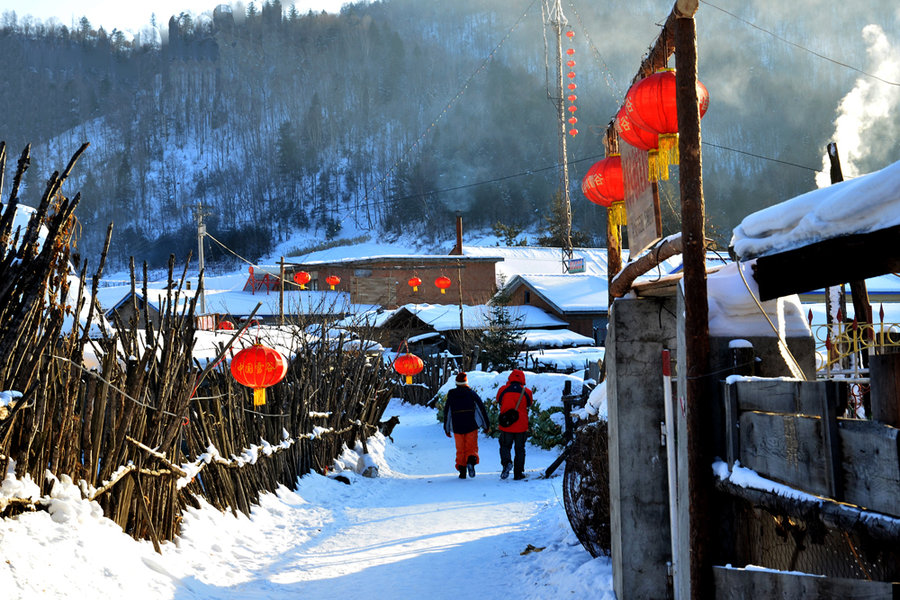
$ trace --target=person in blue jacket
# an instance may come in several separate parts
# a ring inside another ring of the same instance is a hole
[[[467,474],[471,477],[475,477],[475,465],[479,463],[478,446],[478,428],[483,429],[486,434],[490,434],[490,426],[486,410],[481,399],[468,385],[466,372],[461,372],[455,377],[456,387],[449,390],[444,408],[444,429],[447,437],[454,436],[456,451],[456,458],[455,463],[460,479],[465,479]]]

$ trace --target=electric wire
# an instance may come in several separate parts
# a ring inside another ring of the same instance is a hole
[[[825,55],[810,49],[800,44],[791,41],[775,33],[757,25],[745,19],[706,0],[699,0],[704,4],[720,11],[738,20],[751,27],[769,35],[785,43],[832,63],[849,69],[886,84],[894,86],[900,86],[900,83],[888,80],[843,62],[831,58]]]

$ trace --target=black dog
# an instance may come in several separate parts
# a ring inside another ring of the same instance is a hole
[[[387,420],[378,423],[378,428],[385,437],[389,438],[392,442],[394,441],[391,435],[394,428],[398,425],[400,421],[398,416],[394,415]]]

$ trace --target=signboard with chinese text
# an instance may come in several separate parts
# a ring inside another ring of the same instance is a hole
[[[637,149],[620,140],[619,148],[621,155],[625,194],[629,247],[629,256],[636,256],[659,241],[662,237],[661,216],[656,182],[649,182],[648,152]]]

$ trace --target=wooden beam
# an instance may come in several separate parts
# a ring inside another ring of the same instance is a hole
[[[646,252],[637,259],[628,263],[618,274],[611,278],[609,286],[609,295],[614,298],[622,297],[630,291],[632,284],[636,278],[656,267],[669,258],[682,252],[681,236],[672,239],[666,238],[657,243],[652,249]]]
[[[841,284],[851,280],[859,280],[900,271],[900,250],[896,242],[900,234],[900,225],[871,232],[847,235],[820,241],[798,248],[757,258],[754,275],[763,301]]]
[[[720,600],[735,600],[749,598],[815,598],[819,600],[844,600],[851,598],[858,600],[892,600],[900,596],[900,584],[894,583],[841,578],[823,577],[819,575],[791,572],[756,570],[748,570],[716,566],[714,570],[715,584],[715,599]]]

